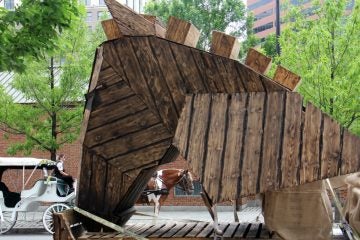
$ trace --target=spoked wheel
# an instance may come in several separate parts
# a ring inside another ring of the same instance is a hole
[[[8,211],[4,211],[3,213],[2,211],[3,216],[3,220],[0,219],[0,234],[3,234],[7,232],[12,229],[16,222],[17,216],[17,212]],[[14,216],[11,215],[15,214],[14,215]]]
[[[53,213],[60,212],[71,208],[67,205],[62,203],[57,203],[48,207],[45,211],[43,215],[43,224],[45,228],[49,233],[53,234],[54,232],[53,217]]]

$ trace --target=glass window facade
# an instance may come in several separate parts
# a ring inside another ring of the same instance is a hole
[[[272,2],[274,0],[261,0],[248,6],[248,10],[253,10],[261,6]]]
[[[274,10],[273,9],[272,7],[271,9],[267,10],[256,15],[255,14],[255,19],[253,20],[257,21],[266,17],[273,15]]]
[[[4,0],[4,8],[9,10],[14,9],[14,0]]]
[[[86,22],[87,21],[88,22],[92,21],[92,12],[87,12]]]
[[[264,31],[268,29],[270,29],[274,27],[274,23],[272,22],[265,24],[257,27],[253,29],[254,33],[258,33]]]

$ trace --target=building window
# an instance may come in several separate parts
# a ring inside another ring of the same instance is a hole
[[[4,8],[9,10],[14,9],[14,0],[4,0]]]
[[[99,6],[104,6],[105,4],[104,0],[99,0]]]
[[[293,5],[297,5],[296,6],[304,4],[308,2],[310,2],[310,0],[292,0],[289,2]]]
[[[273,22],[269,22],[271,23],[268,23],[264,25],[262,25],[253,29],[254,33],[258,33],[266,30],[269,29],[273,28],[274,25]]]
[[[91,6],[91,0],[84,0],[85,7],[86,6]]]
[[[201,191],[201,185],[199,181],[195,181],[193,182],[194,186],[194,191],[192,195],[186,195],[186,193],[177,185],[175,186],[174,195],[177,196],[199,196]]]
[[[274,0],[261,0],[248,6],[248,10],[253,10],[259,7],[272,2]]]
[[[273,10],[272,8],[268,10],[267,10],[256,15],[255,14],[255,19],[253,20],[257,21],[266,17],[273,15]]]
[[[87,16],[86,20],[87,22],[91,22],[92,20],[92,12],[87,12]]]

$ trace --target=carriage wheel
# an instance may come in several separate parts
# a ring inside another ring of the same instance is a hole
[[[17,212],[8,211],[4,211],[3,213],[2,211],[3,217],[3,222],[0,218],[0,234],[3,234],[7,232],[12,229],[16,222],[17,216]],[[13,220],[12,217],[13,213],[15,214]]]
[[[53,234],[54,232],[53,217],[53,213],[55,213],[60,212],[71,208],[67,205],[62,203],[57,203],[48,207],[45,211],[43,215],[43,224],[45,228],[49,233]]]

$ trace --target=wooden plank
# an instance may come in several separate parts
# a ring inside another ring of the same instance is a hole
[[[193,172],[197,176],[201,179],[203,178],[203,163],[205,155],[203,151],[199,151],[199,149],[205,149],[207,140],[208,141],[207,137],[208,125],[210,120],[209,117],[211,109],[211,96],[208,94],[203,94],[194,96],[193,113],[191,121],[190,129],[191,129],[189,134],[191,134],[188,139],[188,153],[184,156]]]
[[[180,222],[176,223],[176,226],[171,229],[163,235],[162,234],[162,238],[169,238],[171,237],[179,231],[184,227],[185,227],[186,224],[185,223],[181,223]]]
[[[106,46],[108,46],[108,44],[104,44],[103,47],[104,51],[103,56],[104,54],[103,64],[101,68],[98,81],[98,85],[101,86],[101,85],[104,86],[108,87],[122,80],[121,76],[118,75],[118,72],[113,69],[111,65],[107,63],[107,60],[106,60],[108,56],[105,53]]]
[[[302,155],[301,161],[300,182],[302,184],[307,182],[311,182],[319,179],[320,165],[319,161],[320,151],[321,128],[322,114],[320,109],[309,103],[307,106],[305,114],[305,118],[303,134]]]
[[[88,199],[87,200],[91,199],[91,203],[88,207],[88,209],[94,213],[98,214],[103,211],[104,205],[104,200],[105,190],[104,188],[106,183],[107,177],[107,169],[106,162],[99,156],[95,155],[93,156],[92,165],[92,173],[90,183],[91,187],[89,191]]]
[[[247,94],[232,94],[228,114],[229,121],[228,128],[227,141],[227,145],[225,151],[224,162],[224,166],[222,176],[221,187],[221,191],[220,195],[223,200],[232,200],[237,198],[238,183],[238,179],[240,176],[241,171],[240,166],[240,161],[241,147],[243,144],[243,136],[244,120],[245,114],[247,110],[246,105]]]
[[[224,77],[225,80],[223,81],[227,81],[230,83],[227,85],[233,86],[229,89],[231,89],[230,93],[235,93],[244,92],[247,90],[246,89],[243,82],[242,83],[242,79],[239,75],[236,69],[236,65],[240,63],[237,62],[232,60],[222,59],[221,60],[223,63],[226,73],[227,77],[226,78]]]
[[[123,118],[95,129],[87,131],[87,135],[86,140],[84,144],[89,147],[92,147],[103,144],[109,141],[123,137],[126,135],[147,129],[148,127],[156,125],[160,123],[156,116],[148,109],[143,110],[145,111],[140,111],[136,113],[125,118]]]
[[[222,32],[216,31],[212,31],[212,41],[211,43],[210,52],[221,56],[233,59],[237,59],[239,54],[240,48],[240,44],[235,37],[226,34]]]
[[[301,77],[297,75],[289,70],[280,65],[278,65],[274,75],[273,80],[284,86],[292,91],[294,91],[300,83]]]
[[[200,36],[200,32],[194,25],[187,21],[170,16],[168,20],[168,24],[166,33],[165,38],[172,41],[192,47],[196,47],[198,41]]]
[[[174,222],[170,222],[166,223],[166,225],[162,227],[162,228],[148,236],[148,238],[157,238],[165,234],[166,233],[176,225]]]
[[[224,233],[227,228],[229,225],[229,223],[219,223],[218,225],[218,229]],[[215,233],[214,235],[214,231],[210,236],[210,237],[214,237]]]
[[[187,233],[189,233],[196,225],[196,223],[192,222],[190,222],[186,224],[182,229],[172,236],[174,238],[178,238],[176,237],[180,238],[185,237]]]
[[[234,235],[233,234],[233,238],[240,238],[244,237],[244,235],[250,227],[251,223],[250,225],[247,223],[241,223],[237,229]]]
[[[93,129],[107,124],[120,119],[125,118],[134,114],[141,111],[145,110],[147,107],[141,99],[138,96],[132,95],[130,97],[120,100],[120,101],[109,104],[108,105],[93,111],[91,113],[90,119],[88,125],[88,131]]]
[[[103,63],[103,47],[98,47],[95,54],[96,58],[94,61],[91,77],[88,90],[88,93],[91,93],[96,87],[98,82],[99,76],[100,71]]]
[[[232,223],[234,222],[230,223],[230,224],[224,233],[222,237],[225,238],[231,238],[236,231],[240,224],[238,223]]]
[[[340,163],[341,169],[341,175],[352,173],[359,171],[360,167],[360,138],[352,134],[347,130],[344,130],[343,137],[342,159]]]
[[[156,16],[144,14],[139,14],[143,17],[149,21],[153,24],[154,24],[155,28],[156,36],[158,36],[162,38],[165,38],[166,30],[165,24]]]
[[[255,49],[253,48],[249,48],[245,62],[245,64],[254,70],[262,74],[266,74],[268,70],[269,70],[271,65],[272,59],[259,52]]]
[[[253,238],[258,238],[260,234],[261,230],[261,224],[256,223],[252,223],[250,228],[245,237],[250,239]]]
[[[243,84],[247,92],[265,92],[265,90],[262,82],[258,73],[255,72],[245,66],[241,64],[236,64],[236,68],[238,72],[239,77],[240,77]]]
[[[191,134],[189,126],[190,126],[190,122],[192,118],[191,113],[192,115],[193,104],[194,98],[191,94],[191,96],[187,96],[185,100],[185,104],[179,119],[173,143],[179,149],[180,153],[182,156],[186,156],[188,149],[189,134]]]
[[[208,92],[202,76],[199,71],[197,65],[194,60],[193,56],[193,52],[199,50],[194,50],[177,44],[171,43],[170,44],[171,49],[174,56],[180,73],[183,79],[187,94],[188,93],[204,93]]]
[[[266,227],[264,223],[259,224],[261,225],[261,228],[260,239],[266,239],[270,238],[270,234],[271,234],[270,232]]]
[[[285,104],[286,98],[285,100],[286,92],[274,92],[267,94],[266,106],[266,110],[264,110],[264,129],[263,146],[261,159],[262,165],[261,163],[260,188],[260,192],[264,192],[270,190],[275,190],[279,186],[278,179],[278,168],[280,168],[279,161],[281,152],[282,142],[282,131],[284,123]]]
[[[120,30],[123,35],[156,35],[154,24],[147,20],[145,18],[138,14],[128,7],[119,3],[118,1],[114,0],[104,0],[113,18],[117,23]]]
[[[164,124],[169,130],[173,134],[175,133],[178,117],[178,111],[176,108],[175,102],[173,98],[170,90],[161,72],[158,67],[158,62],[154,55],[152,48],[147,38],[141,37],[136,38],[132,38],[132,44],[140,66],[148,86],[148,91],[153,95],[155,105],[161,117]]]
[[[103,43],[103,51],[104,61],[112,68],[111,70],[117,73],[118,77],[114,79],[109,76],[110,78],[102,80],[106,85],[110,85],[116,83],[114,82],[119,81],[123,80],[127,82],[129,87],[131,85],[130,84],[125,72],[123,65],[124,66],[118,54],[118,50],[117,50],[116,46],[122,43],[124,39],[125,38],[129,38],[124,36],[123,38],[116,40],[115,40],[108,42]]]
[[[254,194],[257,192],[257,188],[258,172],[260,161],[261,146],[262,136],[263,132],[261,127],[259,127],[263,125],[263,113],[264,109],[265,93],[250,93],[249,96],[248,114],[245,139],[244,154],[242,166],[241,192],[241,196],[246,196]]]
[[[161,71],[164,78],[170,90],[179,114],[180,114],[183,107],[186,91],[184,81],[178,68],[176,60],[172,53],[169,43],[166,40],[158,38],[152,37],[149,40],[153,50],[158,62],[158,66]]]
[[[299,171],[300,163],[300,156],[299,152],[301,151],[300,146],[301,138],[302,110],[302,98],[300,94],[294,93],[287,93],[286,100],[286,106],[284,120],[283,138],[282,145],[282,153],[280,166],[282,166],[278,170],[282,171],[277,175],[281,177],[281,182],[280,187],[283,188],[299,185],[299,180],[297,176]]]
[[[145,225],[145,223],[135,223],[137,224],[128,225],[124,227],[129,231],[135,232],[133,231],[135,231],[141,227]]]
[[[90,182],[92,174],[92,165],[93,167],[92,160],[93,156],[86,147],[83,147],[82,152],[81,165],[80,172],[79,177],[80,175],[78,187],[79,185],[79,190],[77,195],[77,199],[78,207],[82,208],[83,209],[88,209],[89,204],[88,198],[91,184]]]
[[[155,225],[145,231],[141,234],[143,237],[147,237],[152,234],[159,230],[160,229],[164,226],[166,225],[164,224],[159,224]]]
[[[154,226],[154,224],[145,224],[145,225],[138,229],[138,230],[134,231],[132,231],[136,234],[140,235],[148,229]]]
[[[238,87],[238,83],[235,82],[236,80],[237,79],[232,76],[232,71],[228,72],[227,68],[225,66],[224,62],[230,62],[230,60],[224,58],[211,56],[215,64],[219,74],[219,80],[220,78],[224,86],[226,93],[237,93],[239,92]]]
[[[219,72],[219,70],[216,65],[214,61],[214,58],[219,58],[216,56],[214,56],[204,52],[201,53],[205,69],[205,71],[200,73],[203,77],[205,82],[212,82],[215,86],[213,93],[226,93],[227,91],[224,84],[222,77]],[[193,50],[194,53],[198,50]]]
[[[168,131],[162,124],[156,124],[158,125],[151,126],[139,132],[135,132],[124,136],[124,137],[116,139],[95,147],[92,149],[95,151],[102,154],[103,157],[107,159],[113,158],[117,156],[132,152],[145,146],[165,140],[166,140],[173,136]]]
[[[209,223],[205,222],[198,222],[194,228],[188,233],[187,233],[185,237],[188,238],[193,238],[199,234]]]
[[[111,40],[116,39],[122,37],[122,35],[117,23],[116,22],[114,19],[109,19],[101,21],[101,24],[106,36],[107,40]]]
[[[323,126],[323,132],[321,158],[321,179],[337,176],[339,172],[338,171],[338,162],[341,157],[341,147],[340,143],[341,139],[341,126],[334,120],[330,118],[327,114],[323,114],[324,123]]]
[[[210,236],[213,231],[213,222],[211,222],[195,237],[198,238],[206,238]]]

